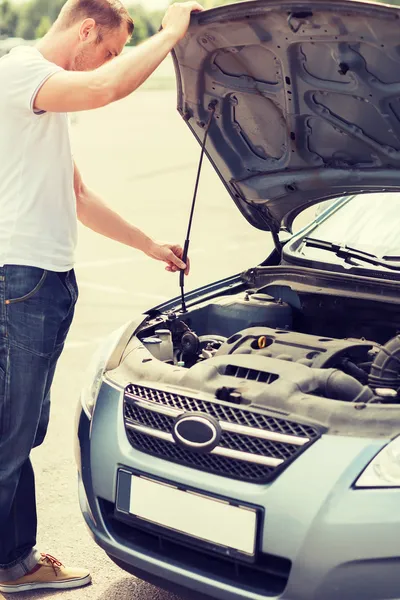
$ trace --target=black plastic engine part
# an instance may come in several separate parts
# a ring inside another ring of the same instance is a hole
[[[241,394],[234,388],[222,387],[217,389],[215,394],[217,399],[228,402],[231,402],[236,404],[240,404],[242,400]]]
[[[351,340],[341,340],[329,338],[319,338],[315,336],[289,331],[272,329],[264,327],[257,327],[240,331],[219,348],[216,354],[218,356],[226,355],[247,354],[276,358],[290,362],[296,362],[314,368],[341,368],[343,360],[347,360],[356,365],[361,362],[367,362],[370,357],[370,352],[374,346],[374,343]]]
[[[255,355],[244,355],[236,354],[229,357],[225,356],[215,357],[212,370],[226,377],[225,384],[226,388],[235,385],[235,391],[241,393],[244,400],[271,408],[279,407],[290,399],[294,399],[298,393],[320,396],[334,400],[361,403],[369,403],[375,398],[374,393],[369,387],[364,385],[354,378],[335,368],[324,369],[316,368],[311,368],[302,364],[266,357],[261,354]],[[197,364],[192,370],[192,374],[198,368]],[[297,395],[296,402],[300,401]]]
[[[182,320],[177,317],[176,313],[170,313],[165,324],[165,325],[171,332],[174,346],[180,346],[182,338],[185,332],[190,331],[188,325]]]
[[[379,352],[375,358],[371,367],[370,373],[368,381],[371,388],[375,389],[380,388],[387,388],[397,390],[400,388],[400,334],[382,346]]]
[[[338,340],[330,338],[321,338],[311,335],[262,327],[242,330],[227,340],[217,352],[218,356],[229,354],[254,354],[303,364],[309,367],[318,368],[326,368],[341,367],[344,359],[356,364],[362,362],[367,362],[370,357],[370,352],[375,345],[371,342],[367,342],[351,340]]]
[[[184,357],[187,357],[189,359],[193,358],[197,358],[198,353],[200,349],[200,342],[198,337],[193,331],[188,331],[183,334],[181,341],[181,347]]]
[[[244,294],[240,296],[227,296],[219,298],[196,310],[191,311],[190,318],[190,327],[200,335],[211,332],[217,335],[228,337],[247,327],[276,327],[280,329],[290,329],[292,325],[292,309],[286,302],[278,301],[265,294]]]

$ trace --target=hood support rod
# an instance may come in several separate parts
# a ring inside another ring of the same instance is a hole
[[[217,104],[216,99],[210,103],[208,107],[210,114],[208,121],[205,127],[205,132],[202,144],[200,157],[196,180],[188,225],[187,233],[184,245],[182,260],[186,265],[188,257],[190,241],[190,236],[192,225],[200,178],[208,135]],[[185,281],[185,273],[182,269],[179,274],[179,282],[181,293],[182,312],[186,313],[185,293],[184,289]]]
[[[271,230],[272,236],[275,248],[277,252],[279,257],[281,257],[282,253],[282,244],[280,241],[279,235],[278,232],[272,229]]]

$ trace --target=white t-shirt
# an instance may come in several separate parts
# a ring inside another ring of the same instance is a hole
[[[0,60],[0,265],[11,264],[32,266],[60,272],[73,268],[77,234],[76,199],[73,184],[73,159],[70,145],[68,115],[63,113],[34,112],[33,106],[36,95],[43,83],[51,76],[62,69],[44,58],[36,48],[23,46],[14,49]]]

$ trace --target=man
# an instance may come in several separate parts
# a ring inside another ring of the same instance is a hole
[[[78,219],[94,231],[142,251],[150,257],[166,263],[166,269],[172,272],[190,267],[182,262],[182,250],[179,245],[159,244],[121,218],[84,184],[71,156],[67,113],[101,107],[127,96],[145,81],[187,31],[191,13],[203,9],[196,1],[172,5],[164,17],[162,31],[136,48],[118,57],[133,31],[133,22],[119,0],[68,0],[51,30],[35,47],[18,47],[0,60],[0,591],[8,593],[38,589],[79,587],[90,582],[90,574],[86,570],[66,568],[52,556],[40,553],[35,549],[37,528],[34,476],[30,460],[31,449],[41,444],[45,436],[49,417],[49,394],[56,366],[70,326],[78,293],[73,268]]]

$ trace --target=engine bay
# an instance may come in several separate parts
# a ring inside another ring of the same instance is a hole
[[[359,403],[396,404],[400,402],[400,336],[396,335],[400,327],[400,312],[397,306],[363,300],[362,298],[315,293],[302,294],[291,288],[245,289],[239,293],[225,294],[197,304],[185,313],[170,311],[148,320],[136,335],[152,357],[161,362],[191,371],[194,377],[200,365],[212,364],[227,381],[214,392],[217,398],[233,402],[246,402],[245,386],[248,391],[250,382],[257,384],[257,394],[262,393],[265,398],[290,394],[293,386],[305,393],[333,399]]]

